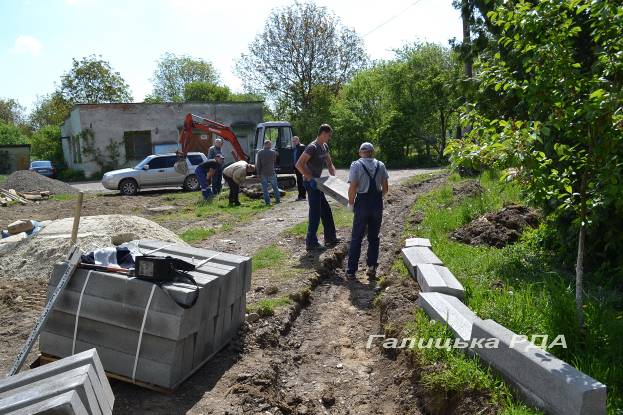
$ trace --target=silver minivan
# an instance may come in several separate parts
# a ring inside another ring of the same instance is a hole
[[[148,156],[133,168],[128,168],[111,171],[104,174],[101,181],[103,186],[107,189],[114,190],[118,190],[124,195],[136,195],[140,189],[146,188],[163,187],[181,187],[185,190],[190,191],[195,191],[199,190],[199,183],[195,174],[195,170],[197,166],[208,159],[203,153],[197,152],[190,152],[187,158],[188,172],[185,176],[175,171],[174,166],[177,159],[176,155],[173,153],[154,155]]]

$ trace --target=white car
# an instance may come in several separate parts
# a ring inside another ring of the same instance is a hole
[[[177,187],[181,186],[184,190],[191,191],[195,191],[199,190],[199,183],[195,173],[196,166],[207,160],[207,158],[203,153],[197,152],[190,152],[187,158],[188,174],[184,175],[177,173],[174,168],[174,164],[178,158],[174,153],[154,155],[148,156],[137,165],[135,167],[116,170],[105,173],[102,179],[102,184],[106,189],[113,190],[119,190],[122,195],[136,195],[140,189],[152,187]]]

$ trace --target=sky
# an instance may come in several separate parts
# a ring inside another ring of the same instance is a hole
[[[237,92],[242,92],[241,82],[233,72],[236,59],[247,50],[249,43],[262,31],[264,22],[272,9],[291,4],[293,0],[75,0],[0,0],[0,98],[13,98],[30,110],[37,97],[53,91],[62,74],[70,70],[72,59],[94,54],[102,56],[128,83],[135,101],[140,102],[152,89],[151,80],[158,58],[165,52],[188,55],[210,61],[219,71],[222,82]],[[452,0],[385,0],[381,2],[364,0],[315,0],[318,5],[325,6],[339,17],[344,24],[362,35],[370,59],[392,59],[394,49],[415,41],[428,41],[447,45],[450,38],[461,38],[460,13],[451,6]]]

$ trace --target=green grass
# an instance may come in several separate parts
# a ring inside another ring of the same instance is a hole
[[[611,414],[623,410],[623,351],[623,313],[621,309],[620,293],[613,287],[595,287],[590,285],[590,276],[586,276],[586,328],[583,334],[576,325],[573,276],[557,269],[550,262],[553,253],[541,252],[536,242],[542,230],[528,230],[519,242],[501,249],[471,246],[449,240],[450,232],[486,212],[498,210],[506,203],[516,203],[522,200],[518,186],[500,182],[494,175],[484,174],[479,180],[485,191],[481,196],[465,198],[458,201],[452,197],[452,185],[462,180],[452,175],[448,184],[419,199],[411,209],[424,212],[424,221],[406,230],[406,234],[429,238],[435,252],[460,280],[466,289],[466,303],[483,319],[490,318],[521,335],[548,334],[550,341],[560,333],[566,337],[567,348],[557,347],[548,351],[608,386],[608,410]],[[513,401],[509,401],[503,389],[493,395],[500,402],[506,401],[507,410],[514,410]],[[430,379],[431,384],[440,385],[449,374],[444,369]],[[475,380],[483,375],[482,369],[476,368],[472,371]],[[487,388],[495,387],[494,391],[501,390],[496,383],[481,383]],[[468,357],[458,356],[454,361],[453,365]]]
[[[432,178],[448,173],[448,169],[440,169],[434,172],[421,174],[418,174],[402,181],[402,184],[407,185],[412,185],[416,184],[421,183]]]
[[[75,194],[53,194],[55,195],[51,195],[50,198],[51,200],[60,201],[67,201],[76,200],[78,196]]]
[[[345,208],[341,206],[332,206],[333,217],[334,219],[335,225],[339,230],[339,228],[348,227],[352,226],[353,214]],[[305,236],[307,232],[308,221],[304,221],[297,224],[286,230],[286,234],[293,236]],[[318,233],[323,233],[323,228],[322,223],[321,223],[318,230]]]
[[[180,238],[184,241],[189,243],[202,241],[208,238],[216,233],[216,230],[213,228],[208,228],[196,227],[194,228],[190,228],[186,230],[180,234]]]
[[[252,270],[255,271],[268,268],[277,269],[281,268],[287,260],[287,254],[285,250],[275,245],[271,245],[258,249],[252,259]]]
[[[274,315],[274,311],[278,308],[291,304],[292,300],[287,297],[280,297],[276,298],[266,298],[262,299],[255,303],[247,305],[247,313],[255,312],[264,317],[270,316]]]
[[[0,175],[0,185],[6,181],[7,177],[7,175]]]

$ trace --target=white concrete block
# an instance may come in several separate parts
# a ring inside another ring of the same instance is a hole
[[[345,182],[334,176],[326,176],[315,179],[318,189],[344,206],[348,206],[348,194],[349,184]]]
[[[418,264],[416,271],[417,275],[417,280],[421,288],[422,292],[438,292],[455,296],[460,299],[464,299],[464,289],[462,285],[450,271],[447,267],[433,264]]]
[[[7,415],[88,415],[88,412],[76,391],[69,391],[64,393],[24,407],[7,413]]]
[[[443,265],[443,262],[435,255],[431,249],[424,247],[415,246],[413,247],[402,248],[402,254],[404,262],[413,277],[417,277],[416,270],[418,264],[430,264]]]
[[[492,320],[476,320],[473,325],[472,336],[478,339],[499,339],[499,346],[495,348],[478,348],[472,349],[479,357],[501,373],[504,378],[521,393],[529,403],[542,409],[548,413],[558,415],[571,415],[606,414],[606,386],[549,353],[535,346],[527,340],[518,340],[516,334]]]
[[[423,247],[432,248],[430,240],[426,238],[407,238],[405,242],[405,247],[412,247],[416,246]]]
[[[481,320],[470,309],[457,298],[453,296],[436,292],[421,292],[419,297],[417,303],[426,313],[430,317],[447,325],[457,337],[463,340],[469,340],[473,337],[472,332],[472,327],[475,321]]]

